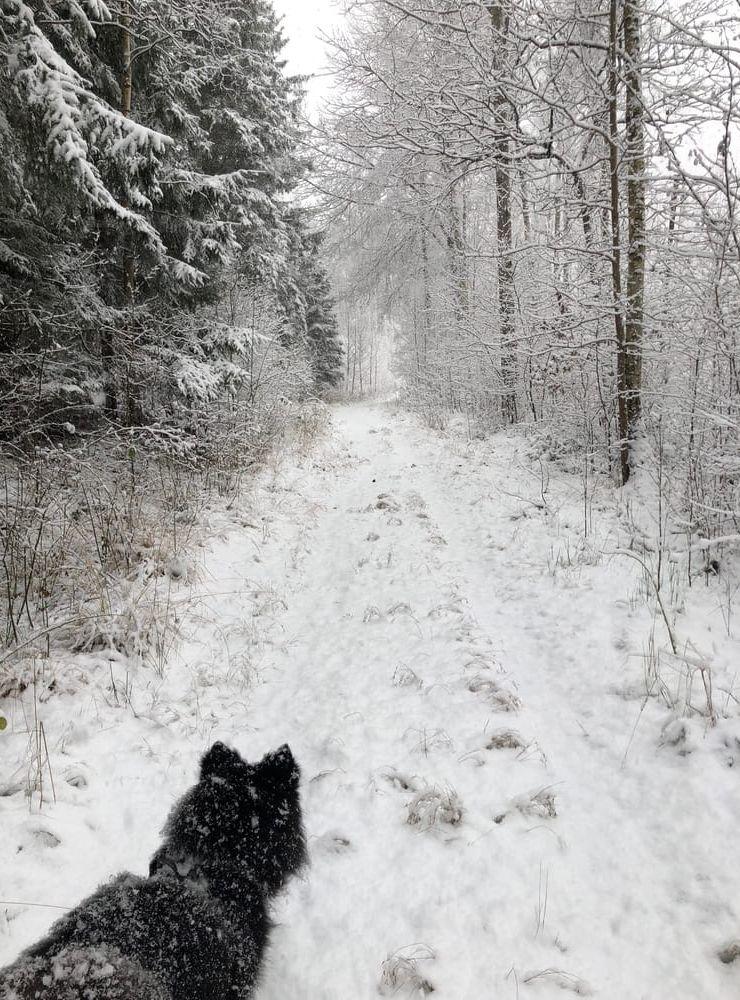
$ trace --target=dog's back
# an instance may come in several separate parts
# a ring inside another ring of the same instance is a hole
[[[165,872],[147,879],[125,874],[95,892],[54,925],[49,935],[28,949],[18,964],[8,970],[20,999],[32,998],[36,992],[19,988],[26,980],[32,987],[40,973],[57,981],[101,988],[98,995],[109,1000],[109,994],[121,1000],[158,1000],[172,996],[180,1000],[201,1000],[204,996],[241,998],[248,997],[254,984],[268,929],[265,899],[252,886],[244,885],[242,903],[212,895],[207,879],[199,884]],[[92,958],[89,970],[85,966],[85,959]],[[32,976],[24,970],[24,966],[34,970]]]
[[[32,958],[25,956],[12,966],[0,972],[0,994],[4,1000],[89,1000],[93,997],[100,1000],[173,1000],[173,995],[153,975],[115,949],[105,946],[68,947],[58,952]]]
[[[152,861],[148,878],[125,873],[103,886],[54,924],[47,936],[28,949],[12,966],[0,971],[0,996],[5,1000],[99,1000],[247,1000],[252,995],[269,929],[267,901],[305,861],[305,842],[298,793],[299,770],[286,746],[253,766],[219,743],[203,758],[200,780],[172,811],[164,843]]]

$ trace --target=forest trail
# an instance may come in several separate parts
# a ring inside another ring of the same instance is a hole
[[[44,826],[62,842],[52,853],[35,843],[39,817],[18,816],[18,826],[38,856],[32,872],[15,867],[8,898],[71,900],[118,867],[141,870],[169,805],[192,780],[199,752],[217,736],[252,758],[287,740],[301,764],[312,866],[281,900],[259,1000],[370,1000],[379,994],[421,997],[430,986],[441,1000],[594,995],[611,1000],[691,1000],[738,996],[738,969],[720,964],[715,952],[740,932],[740,877],[732,860],[740,818],[739,772],[726,765],[733,748],[713,744],[709,733],[701,753],[687,754],[660,734],[663,714],[643,697],[638,651],[649,619],[636,601],[634,566],[599,556],[619,543],[608,506],[593,502],[590,540],[583,543],[579,481],[528,461],[522,437],[498,436],[484,443],[433,433],[389,406],[361,404],[335,408],[332,445],[266,477],[252,511],[233,516],[208,551],[187,638],[160,683],[134,682],[131,714],[95,705],[100,734],[89,717],[68,722],[62,752],[87,769],[87,798],[68,787]],[[22,909],[0,934],[1,960],[35,937],[52,915]],[[130,804],[118,818],[123,788]]]
[[[290,894],[276,938],[273,967],[263,997],[359,998],[377,996],[380,963],[390,955],[421,956],[415,971],[442,997],[470,1000],[492,997],[594,995],[612,998],[736,997],[738,973],[718,963],[715,948],[740,927],[740,884],[728,870],[728,839],[740,820],[736,774],[734,799],[724,800],[676,751],[659,748],[660,730],[640,729],[641,695],[625,682],[625,653],[635,612],[628,601],[634,586],[632,566],[614,566],[578,549],[578,483],[550,482],[544,504],[539,470],[520,463],[512,440],[481,447],[427,433],[415,421],[380,406],[353,406],[337,413],[337,427],[352,456],[346,468],[328,484],[284,624],[292,640],[279,683],[263,687],[254,709],[282,718],[307,772],[307,818],[312,835],[313,867],[305,883]],[[410,801],[429,788],[458,797],[415,825],[408,823]],[[486,749],[497,740],[520,748]]]

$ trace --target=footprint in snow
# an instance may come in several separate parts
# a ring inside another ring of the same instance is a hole
[[[378,495],[375,505],[375,509],[396,512],[400,510],[400,506],[394,498],[388,494],[383,493]]]
[[[76,789],[82,789],[87,787],[89,783],[86,774],[83,769],[76,767],[70,767],[65,770],[63,777],[67,784]]]
[[[689,756],[696,748],[691,736],[691,729],[687,719],[674,719],[667,723],[663,728],[658,748],[671,748],[680,756]]]
[[[723,762],[728,767],[734,767],[740,758],[740,738],[733,735],[727,735],[721,739],[721,745],[719,749],[723,756]]]
[[[740,940],[729,943],[718,952],[718,957],[723,964],[731,964],[740,959]]]
[[[399,664],[395,669],[392,680],[393,686],[398,687],[411,687],[420,690],[423,688],[423,682],[415,672],[414,670],[405,664]]]
[[[38,828],[28,831],[30,835],[33,846],[49,849],[53,849],[57,847],[61,844],[61,839],[49,830],[42,828]],[[17,850],[21,852],[24,848],[24,844],[19,844]]]
[[[415,775],[407,775],[393,768],[387,768],[381,772],[379,776],[393,788],[398,791],[411,792],[417,792],[423,784],[422,779]]]
[[[316,837],[313,843],[313,849],[323,854],[336,855],[342,854],[350,850],[352,846],[350,839],[342,833],[335,831],[328,831],[323,834]]]
[[[416,492],[410,492],[406,498],[406,503],[409,509],[423,512],[427,505],[425,500]]]

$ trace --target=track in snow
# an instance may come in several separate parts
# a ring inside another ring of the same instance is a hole
[[[717,963],[716,948],[740,929],[740,882],[727,852],[740,820],[738,775],[719,768],[708,774],[658,744],[659,731],[642,724],[642,696],[628,686],[624,674],[639,676],[639,665],[626,665],[625,647],[644,623],[630,606],[633,567],[569,557],[579,536],[578,483],[563,484],[559,522],[539,508],[539,474],[518,465],[510,440],[480,450],[427,434],[413,420],[377,407],[352,407],[338,414],[338,430],[349,442],[357,463],[330,481],[302,571],[302,587],[286,614],[286,628],[296,638],[279,685],[263,689],[265,711],[276,699],[308,769],[307,804],[314,845],[314,870],[286,905],[265,1000],[283,995],[337,998],[376,996],[381,961],[400,948],[403,955],[435,953],[417,966],[439,996],[454,998],[585,995],[659,999],[738,996],[740,971]],[[426,832],[406,823],[415,789],[455,790],[463,811],[460,824],[437,823]]]
[[[652,705],[644,707],[625,654],[646,623],[629,603],[633,570],[578,553],[578,484],[553,481],[550,506],[538,504],[539,478],[518,457],[516,438],[471,446],[424,431],[413,420],[379,405],[336,408],[334,448],[265,480],[241,528],[231,523],[206,556],[206,574],[186,640],[160,686],[140,678],[134,692],[137,718],[105,709],[99,730],[89,717],[72,726],[64,753],[85,761],[90,775],[88,799],[68,789],[46,826],[63,835],[52,861],[34,842],[39,819],[13,813],[14,826],[38,854],[31,869],[15,872],[12,898],[73,900],[118,866],[142,871],[167,807],[192,779],[198,752],[215,737],[226,739],[251,758],[287,739],[302,765],[312,868],[282,899],[259,1000],[367,1000],[378,995],[383,963],[391,956],[416,960],[393,967],[450,1000],[591,995],[617,1000],[675,1000],[738,996],[740,969],[718,963],[716,949],[740,931],[740,878],[732,859],[740,817],[738,774],[704,756],[695,762],[659,745]],[[50,916],[21,910],[8,926],[0,961],[37,935]],[[80,830],[89,863],[80,860]]]

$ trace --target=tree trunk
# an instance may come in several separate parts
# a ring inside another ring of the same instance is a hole
[[[100,345],[105,411],[112,420],[118,412],[118,388],[115,368],[120,360],[122,342],[127,342],[129,332],[125,326],[119,333],[123,335],[117,344],[114,330],[110,327],[101,329],[100,338]],[[121,101],[120,110],[126,117],[130,116],[132,104],[132,74],[131,15],[130,0],[122,0],[119,19],[121,54]],[[130,244],[130,235],[127,227],[123,223],[120,238],[121,280],[121,297],[124,307],[132,307],[134,299],[135,264]],[[131,393],[127,388],[126,395],[126,407],[130,417],[131,405]],[[125,196],[120,199],[123,206],[128,208],[128,201]]]
[[[636,0],[625,0],[624,17],[627,156],[627,199],[629,244],[627,266],[627,288],[625,338],[625,369],[627,421],[630,438],[633,438],[641,410],[642,364],[642,347],[644,317],[645,248],[646,244],[645,221],[645,182],[644,115],[642,100],[640,6]]]
[[[497,251],[498,305],[501,343],[502,415],[505,422],[514,423],[517,418],[516,392],[517,374],[517,356],[515,330],[514,261],[512,253],[511,172],[509,135],[511,122],[511,114],[503,92],[503,83],[500,78],[504,61],[501,56],[508,31],[508,21],[507,2],[488,3],[488,10],[495,36],[493,45],[499,48],[494,54],[494,66],[499,78],[494,83],[496,89],[494,135],[495,174],[497,201]]]
[[[449,269],[452,282],[452,290],[456,320],[459,325],[465,321],[468,311],[468,281],[463,222],[457,196],[457,181],[450,176],[449,164],[443,160],[443,173],[446,179],[445,201],[446,205],[445,236]]]
[[[132,60],[131,15],[130,0],[122,0],[120,24],[121,32],[121,48],[122,66],[121,89],[121,111],[124,116],[130,117],[132,108]],[[128,229],[124,227],[123,238],[122,268],[123,274],[123,300],[125,305],[132,305],[134,300],[135,264],[133,254],[131,250]],[[125,198],[121,200],[124,207],[128,207],[128,202]]]
[[[521,200],[522,219],[524,232],[525,246],[529,251],[532,237],[531,212],[527,176],[526,175],[520,164],[518,173],[520,200]]]
[[[432,306],[429,265],[428,238],[426,224],[422,221],[421,236],[423,295],[422,316],[422,345],[421,356],[425,367],[428,359],[428,350],[431,330]]]
[[[121,87],[121,111],[124,116],[130,117],[132,109],[132,47],[131,24],[131,0],[123,0],[121,8],[121,48],[122,64]],[[129,356],[125,380],[124,410],[126,423],[130,425],[141,422],[141,410],[140,387],[137,383],[132,366],[132,339],[131,318],[130,316],[123,331],[124,337],[123,349]],[[124,309],[132,310],[135,300],[135,279],[136,271],[134,250],[132,246],[132,235],[128,227],[124,224],[122,236],[122,294]],[[122,203],[124,207],[129,207],[128,199],[124,197]]]
[[[517,368],[517,355],[515,331],[514,263],[512,252],[511,187],[510,165],[508,154],[509,141],[503,138],[498,145],[497,165],[495,169],[497,198],[498,290],[501,341],[501,369],[503,386],[502,403],[502,415],[505,422],[514,423],[517,419],[516,382]]]
[[[615,331],[617,350],[617,401],[620,466],[622,483],[626,483],[630,477],[629,426],[627,403],[626,352],[622,293],[619,170],[618,97],[618,0],[610,0],[609,35],[608,107],[609,136],[609,171],[611,222],[611,265]]]
[[[349,392],[350,386],[350,371],[351,339],[351,329],[349,303],[345,302],[345,314],[346,336],[347,341],[346,356],[345,389]]]

